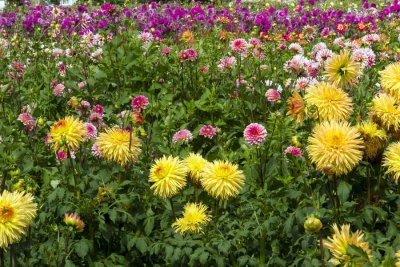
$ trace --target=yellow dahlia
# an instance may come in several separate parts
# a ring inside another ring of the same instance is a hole
[[[319,111],[313,114],[322,121],[327,120],[348,120],[353,111],[352,108],[352,99],[348,95],[348,94],[341,89],[335,86],[325,82],[320,82],[315,85],[311,85],[307,90],[307,92],[304,98],[306,101],[308,107],[315,105]]]
[[[98,151],[103,155],[106,160],[117,163],[123,166],[129,163],[134,162],[138,159],[137,158],[141,151],[140,146],[141,146],[140,139],[135,135],[134,131],[130,131],[119,127],[113,127],[100,134],[96,141],[98,147]]]
[[[48,135],[48,143],[50,144],[54,151],[58,152],[60,150],[66,152],[67,148],[71,151],[75,151],[79,149],[80,145],[84,142],[87,134],[87,128],[83,122],[78,119],[76,119],[72,116],[68,116],[63,119],[56,122],[50,127],[50,131]]]
[[[207,160],[206,160],[199,154],[190,153],[188,157],[184,160],[184,163],[188,168],[189,173],[189,177],[192,181],[198,185],[200,185],[200,179],[201,179],[203,175],[203,171],[208,162]]]
[[[389,133],[396,137],[400,134],[400,108],[398,107],[397,100],[392,96],[386,93],[382,93],[374,97],[373,101],[373,105],[370,109],[369,115],[374,122],[377,123],[380,127],[384,129]]]
[[[226,200],[230,197],[236,197],[239,193],[244,182],[245,177],[242,171],[238,169],[238,165],[225,161],[221,161],[217,160],[205,166],[203,177],[201,181],[203,187],[207,193],[214,197],[218,199]]]
[[[342,225],[340,231],[336,224],[333,225],[334,234],[326,240],[323,241],[323,246],[329,249],[334,258],[331,259],[330,262],[336,265],[342,264],[346,267],[347,266],[354,266],[353,263],[355,263],[355,266],[362,266],[365,262],[364,260],[360,260],[355,262],[352,262],[355,255],[350,255],[347,251],[349,245],[360,247],[368,256],[370,260],[372,257],[371,253],[368,247],[368,242],[363,241],[363,233],[358,230],[353,234],[351,236],[350,229],[350,225]]]
[[[395,255],[397,258],[396,267],[400,267],[400,250],[398,250],[395,254]]]
[[[388,93],[395,97],[396,99],[400,99],[400,64],[398,61],[397,63],[393,63],[388,65],[383,71],[380,71],[381,79],[381,85],[384,90]]]
[[[349,85],[355,82],[357,76],[361,75],[360,66],[357,62],[355,62],[352,56],[349,51],[345,50],[345,51],[341,50],[340,55],[335,54],[330,60],[326,62],[325,67],[325,75],[328,81],[339,87],[344,87]]]
[[[348,122],[325,121],[316,126],[312,135],[308,138],[309,144],[307,150],[311,158],[311,160],[316,166],[316,168],[322,171],[329,165],[333,168],[332,172],[337,175],[346,174],[354,168],[362,158],[363,154],[363,141],[360,137],[360,134],[356,128],[350,126]]]
[[[382,151],[387,138],[387,136],[384,130],[379,129],[377,124],[369,120],[363,122],[359,125],[357,125],[357,128],[361,134],[364,141],[364,156],[367,161],[373,161],[377,159],[377,157]]]
[[[207,215],[207,206],[201,203],[200,204],[192,203],[187,203],[184,208],[183,217],[176,220],[172,225],[177,233],[183,235],[187,232],[196,233],[202,232],[201,225],[205,225],[209,223],[211,219],[209,215]]]
[[[0,248],[5,248],[9,245],[14,243],[20,240],[22,234],[24,234],[25,229],[31,225],[33,219],[36,215],[37,208],[37,204],[33,202],[33,197],[30,193],[18,192],[12,192],[4,191],[0,196]]]
[[[399,181],[400,175],[400,142],[397,142],[390,144],[385,151],[384,154],[383,166],[387,167],[388,169],[386,173],[392,175],[396,183],[400,182]]]
[[[187,168],[184,164],[179,158],[175,158],[171,156],[167,157],[164,156],[160,159],[156,160],[154,165],[151,167],[150,171],[149,182],[154,184],[149,188],[154,189],[154,193],[162,198],[170,198],[178,193],[182,189],[186,186],[186,180]]]

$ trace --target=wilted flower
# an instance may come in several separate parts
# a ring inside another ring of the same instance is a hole
[[[83,232],[83,230],[85,226],[85,224],[76,213],[72,213],[70,214],[66,213],[64,219],[64,221],[67,226],[71,226],[78,232]]]

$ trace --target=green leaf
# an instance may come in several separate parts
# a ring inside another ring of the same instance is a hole
[[[338,195],[342,203],[346,201],[348,198],[351,191],[352,187],[351,185],[344,181],[340,181],[340,183],[337,190]]]
[[[154,225],[154,217],[148,217],[146,220],[146,222],[144,230],[147,235],[150,235],[151,231],[152,232]]]
[[[86,239],[80,239],[75,245],[75,251],[79,257],[83,258],[88,254],[90,243],[90,241]]]
[[[209,256],[209,253],[207,252],[203,252],[199,257],[199,259],[200,263],[204,265],[206,263]]]
[[[144,237],[139,237],[138,239],[137,237],[136,246],[138,250],[139,248],[139,250],[143,255],[147,250],[147,245],[146,241]]]

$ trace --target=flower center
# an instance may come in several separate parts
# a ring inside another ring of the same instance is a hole
[[[14,214],[14,211],[12,207],[8,206],[1,206],[0,209],[0,222],[7,222],[11,220]]]

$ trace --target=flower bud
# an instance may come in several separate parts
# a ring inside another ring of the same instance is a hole
[[[320,231],[323,225],[319,219],[313,216],[309,218],[308,217],[304,224],[305,231],[312,233],[316,233]]]

